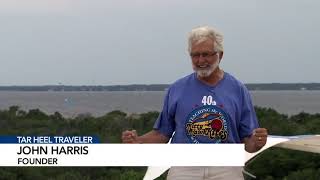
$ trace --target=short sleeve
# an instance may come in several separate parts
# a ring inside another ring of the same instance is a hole
[[[173,133],[175,130],[175,123],[174,119],[175,115],[175,110],[176,104],[173,100],[173,95],[172,90],[173,89],[169,88],[165,97],[163,106],[162,110],[153,127],[154,129],[159,131],[162,134],[170,138],[171,138]]]
[[[240,127],[239,131],[240,139],[242,140],[243,138],[251,136],[252,133],[254,129],[258,128],[259,126],[255,110],[254,109],[254,108],[250,94],[246,87],[243,86],[242,93],[242,103],[241,112]]]

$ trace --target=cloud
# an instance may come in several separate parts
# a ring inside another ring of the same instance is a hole
[[[61,14],[65,13],[70,10],[71,10],[72,6],[72,0],[1,0],[0,3],[0,14],[5,15],[22,15],[31,14],[29,15],[36,14],[34,15],[41,14]]]
[[[188,6],[188,4],[181,0],[176,0],[174,1],[168,0],[159,1],[145,0],[96,0],[92,1],[88,0],[0,0],[0,15],[33,15],[52,14],[56,15],[65,14],[71,14],[75,15],[84,14],[107,14],[111,12],[120,11],[125,13],[127,11],[131,11],[134,9],[152,11],[152,9],[159,9],[177,7],[175,8],[180,8],[184,6]]]

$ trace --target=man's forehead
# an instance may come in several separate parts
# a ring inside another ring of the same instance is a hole
[[[201,40],[200,40],[192,42],[192,45],[191,49],[203,48],[207,47],[208,48],[214,48],[215,46],[215,44],[213,40],[209,39],[203,39]]]

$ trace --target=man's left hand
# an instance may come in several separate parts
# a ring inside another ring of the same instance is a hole
[[[267,142],[267,138],[268,134],[267,129],[263,128],[256,128],[258,129],[254,129],[252,136],[254,136],[251,138],[253,138],[255,145],[257,149],[261,149],[266,143]]]

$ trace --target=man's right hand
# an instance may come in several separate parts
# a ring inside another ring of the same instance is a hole
[[[129,131],[127,130],[123,132],[122,133],[122,142],[125,143],[141,143],[138,139],[138,135],[136,131],[136,130]]]

